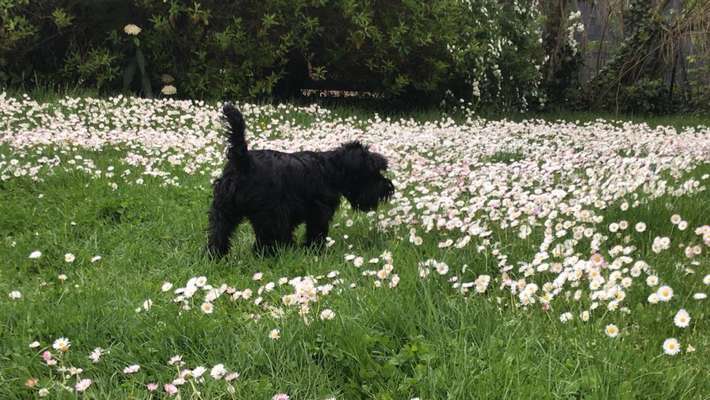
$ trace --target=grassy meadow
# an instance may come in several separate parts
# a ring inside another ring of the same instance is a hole
[[[165,100],[58,98],[41,101],[1,94],[0,105],[0,399],[50,398],[135,399],[139,398],[324,400],[329,399],[707,399],[710,395],[710,340],[706,294],[710,281],[710,133],[708,125],[682,120],[610,122],[574,116],[557,122],[540,119],[481,119],[466,113],[390,118],[381,114],[307,106],[240,105],[247,119],[249,147],[290,151],[331,148],[346,140],[359,139],[388,156],[398,195],[371,214],[356,213],[344,201],[333,222],[327,247],[318,253],[297,247],[272,258],[257,258],[250,252],[254,234],[246,223],[236,232],[230,256],[216,263],[203,255],[212,178],[221,170],[225,142],[217,104]]]

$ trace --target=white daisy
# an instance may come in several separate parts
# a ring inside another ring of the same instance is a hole
[[[71,345],[70,340],[66,338],[62,337],[56,339],[53,344],[52,347],[56,350],[63,352],[67,352],[69,349]]]
[[[323,320],[331,320],[335,318],[335,313],[333,310],[329,309],[324,309],[320,314],[320,319]]]
[[[213,379],[218,380],[225,376],[227,374],[227,370],[225,368],[223,364],[217,364],[211,369],[210,374],[213,378]]]
[[[670,301],[673,296],[673,289],[670,287],[666,285],[659,287],[658,291],[656,292],[660,301],[665,302],[666,302]]]
[[[617,336],[619,333],[619,329],[616,325],[612,324],[610,324],[605,327],[605,331],[606,335],[613,338]]]
[[[684,309],[680,309],[676,314],[674,317],[674,323],[677,327],[684,328],[688,327],[690,322],[691,318],[688,312]]]
[[[665,354],[673,356],[674,355],[678,354],[681,350],[681,346],[678,340],[674,338],[669,338],[664,341],[662,346]]]
[[[141,28],[134,24],[128,24],[124,26],[124,32],[129,35],[133,36],[137,35],[141,32]]]
[[[131,365],[124,368],[123,371],[124,374],[131,374],[135,373],[139,371],[141,367],[137,364],[133,364],[135,365]]]

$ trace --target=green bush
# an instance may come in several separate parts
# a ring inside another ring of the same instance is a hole
[[[0,0],[0,72],[0,81],[3,85],[24,87],[51,82],[73,83],[108,90],[113,89],[120,70],[123,55],[110,46],[107,39],[109,32],[120,29],[133,11],[128,2],[112,0],[57,0],[53,1],[31,0]]]
[[[688,103],[683,105],[682,111],[689,112],[706,113],[710,112],[710,63],[707,62],[707,59],[695,56],[687,56],[688,68],[688,78],[690,85],[685,88],[680,85],[676,85],[674,96],[680,92],[682,96],[691,98]],[[710,31],[706,36],[707,43],[710,43]],[[706,54],[710,55],[710,50],[706,50]]]
[[[540,103],[540,68],[543,57],[540,41],[540,21],[532,0],[520,0],[502,3],[495,0],[434,0],[426,2],[411,0],[243,0],[232,2],[213,0],[186,1],[174,0],[58,0],[50,2],[39,0],[0,0],[0,51],[1,81],[5,86],[32,85],[41,82],[58,82],[89,86],[105,93],[131,91],[147,95],[158,93],[168,82],[180,97],[206,98],[291,96],[304,86],[313,87],[366,90],[409,100],[439,101],[446,96],[471,100],[476,104],[493,104],[519,109]],[[136,36],[123,31],[129,23],[142,28]]]
[[[544,104],[545,97],[540,88],[542,81],[541,69],[544,57],[542,49],[542,23],[537,7],[537,1],[522,1],[500,2],[496,0],[461,0],[453,2],[460,5],[458,12],[453,14],[455,18],[452,30],[456,33],[446,45],[453,58],[455,71],[453,78],[457,83],[457,97],[470,98],[476,103],[487,105],[493,104],[499,109],[527,110],[531,105],[536,107]],[[462,88],[469,91],[468,95],[460,92]]]
[[[661,80],[642,80],[631,86],[625,86],[621,88],[618,98],[619,102],[619,110],[624,113],[661,114],[668,114],[674,112],[676,108],[670,96],[668,85]]]

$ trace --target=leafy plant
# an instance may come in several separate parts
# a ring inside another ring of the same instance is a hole
[[[85,52],[73,49],[67,57],[63,71],[63,75],[71,79],[77,79],[82,86],[93,86],[100,91],[116,79],[119,73],[119,69],[116,63],[118,58],[108,50],[104,48],[92,48]]]

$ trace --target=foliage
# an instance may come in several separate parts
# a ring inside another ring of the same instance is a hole
[[[550,102],[557,104],[562,104],[575,98],[579,88],[579,73],[583,63],[582,50],[575,36],[584,31],[584,25],[581,21],[581,13],[573,10],[576,8],[574,2],[566,0],[543,2],[545,20],[543,38],[543,45],[545,52],[544,74],[545,72],[544,86]]]
[[[438,0],[429,2],[377,0],[284,0],[223,2],[215,0],[189,2],[154,0],[115,1],[61,0],[51,3],[29,0],[1,0],[0,7],[5,34],[0,41],[0,61],[5,72],[0,78],[8,86],[27,84],[27,76],[33,76],[37,80],[61,80],[92,86],[109,93],[121,90],[139,91],[146,95],[161,86],[161,76],[172,76],[179,96],[202,98],[292,96],[303,86],[373,91],[388,96],[429,102],[443,98],[445,93],[472,100],[477,104],[497,104],[516,109],[526,109],[530,103],[538,104],[542,52],[539,42],[539,18],[532,0],[519,0],[502,4],[492,0]],[[134,36],[122,31],[127,24],[135,24],[142,30]]]
[[[630,3],[624,15],[625,40],[621,43],[614,56],[585,86],[582,95],[584,107],[621,112],[648,113],[668,113],[698,109],[707,95],[710,84],[700,71],[706,63],[707,49],[710,42],[710,3],[699,1],[685,1],[680,9],[669,8],[670,0],[635,0]],[[693,51],[694,56],[688,56],[688,51]]]
[[[457,77],[463,77],[469,96],[476,102],[484,104],[496,104],[499,109],[513,109],[526,110],[531,105],[536,106],[544,104],[544,95],[539,87],[542,79],[541,68],[543,60],[543,52],[540,42],[541,28],[540,24],[541,20],[535,1],[515,1],[502,4],[493,0],[462,0],[463,12],[456,13],[457,17],[454,21],[460,32],[447,47],[453,58]]]
[[[104,94],[128,92],[150,97],[153,92],[185,98],[221,99],[226,98],[270,99],[299,97],[302,89],[349,90],[412,105],[442,103],[457,106],[462,99],[470,106],[500,111],[541,109],[548,105],[620,112],[666,112],[702,109],[708,97],[707,60],[710,36],[710,3],[697,0],[684,2],[678,13],[669,13],[667,0],[595,1],[591,5],[608,8],[614,27],[603,29],[622,30],[625,41],[616,47],[604,43],[605,36],[586,45],[586,30],[579,9],[582,0],[434,0],[425,2],[409,0],[242,0],[236,1],[120,0],[0,0],[0,85],[27,91],[50,82],[95,89]],[[581,78],[586,54],[594,45],[611,53],[611,60],[604,66],[598,65],[596,76]],[[134,36],[123,32],[127,24],[134,24],[142,30]]]
[[[67,56],[67,60],[62,71],[62,75],[70,79],[77,79],[79,84],[86,86],[92,86],[99,90],[105,88],[115,77],[118,72],[118,67],[116,64],[117,55],[111,54],[107,49],[100,48],[96,49],[89,49],[86,53],[82,53],[77,49],[72,50]]]
[[[674,110],[674,105],[667,85],[660,78],[655,80],[639,80],[633,85],[619,87],[618,98],[623,99],[618,105],[620,113],[664,114]]]

